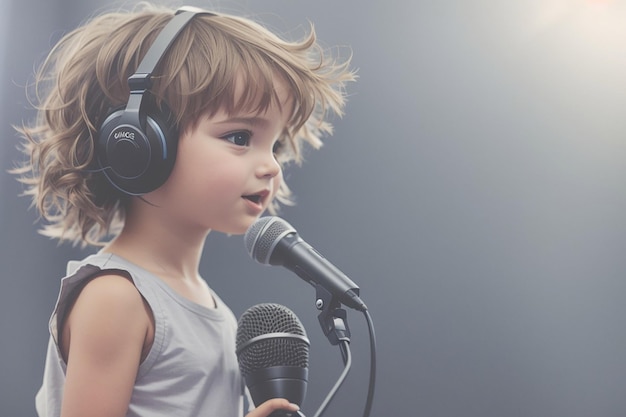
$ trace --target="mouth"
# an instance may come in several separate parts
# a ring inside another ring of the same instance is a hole
[[[244,195],[243,198],[252,202],[256,204],[259,204],[261,201],[261,196],[259,195]]]
[[[262,205],[269,193],[268,191],[262,191],[257,193],[246,195],[244,195],[241,197],[257,205]]]

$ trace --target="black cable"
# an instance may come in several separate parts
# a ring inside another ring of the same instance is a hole
[[[345,365],[344,369],[342,373],[322,404],[318,409],[314,416],[315,417],[320,417],[323,413],[335,395],[339,388],[344,382],[349,371],[351,366],[352,360],[351,354],[349,346],[349,342],[345,340],[341,340],[340,348],[345,359]]]
[[[347,352],[346,345],[344,344],[340,344],[339,346],[341,351],[343,363],[346,365],[348,359],[347,356],[349,353]]]
[[[367,417],[370,415],[374,394],[375,389],[376,371],[376,340],[374,328],[372,320],[368,310],[365,310],[364,313],[368,326],[369,333],[370,337],[370,374],[367,398],[366,405],[364,410],[363,417]]]
[[[376,377],[376,349],[377,351],[375,332],[371,316],[366,309],[364,312],[368,327],[370,342],[370,372],[367,397],[363,417],[369,417],[371,410],[374,396]],[[351,366],[352,360],[349,342],[346,340],[341,340],[340,348],[345,367],[343,372],[336,383],[327,396],[322,404],[317,411],[314,417],[320,417],[327,407],[341,385],[343,384]]]

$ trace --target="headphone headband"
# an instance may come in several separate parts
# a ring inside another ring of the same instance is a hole
[[[140,63],[134,74],[129,77],[128,84],[131,91],[150,90],[152,73],[160,62],[171,45],[178,36],[178,35],[195,16],[199,14],[203,14],[214,15],[214,13],[203,11],[199,9],[188,7],[184,7],[177,10],[174,17],[168,23],[159,34],[150,48]]]

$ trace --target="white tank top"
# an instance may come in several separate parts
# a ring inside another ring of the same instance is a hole
[[[95,274],[103,270],[123,270],[129,273],[135,285],[152,310],[155,323],[154,342],[147,356],[140,365],[126,417],[201,417],[206,416],[233,417],[242,416],[244,384],[239,371],[235,350],[237,321],[232,312],[214,292],[216,309],[209,309],[192,302],[176,293],[165,283],[149,272],[115,255],[101,253],[87,257],[84,261],[68,263],[68,275],[62,280],[60,293],[49,325],[51,337],[49,341],[42,385],[36,397],[36,407],[39,417],[59,417],[65,379],[66,365],[61,356],[58,344],[58,329],[73,291]]]

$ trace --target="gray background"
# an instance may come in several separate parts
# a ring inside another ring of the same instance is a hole
[[[626,8],[621,1],[549,0],[391,0],[383,2],[320,0],[214,1],[189,4],[258,17],[280,32],[301,33],[308,20],[313,21],[323,44],[351,46],[361,79],[348,88],[351,95],[345,118],[336,122],[336,133],[321,151],[307,153],[307,164],[286,174],[298,197],[298,205],[281,213],[311,243],[359,284],[376,326],[378,345],[378,386],[372,415],[461,416],[622,416],[626,414],[625,254],[626,240]],[[0,118],[1,122],[0,225],[0,416],[34,416],[33,396],[40,382],[47,338],[47,322],[66,260],[86,254],[78,249],[58,245],[36,233],[36,215],[26,198],[17,198],[21,186],[5,172],[17,156],[11,125],[31,117],[23,90],[35,64],[63,33],[109,3],[99,0],[3,0],[0,29]],[[313,289],[290,272],[256,264],[247,256],[241,237],[209,236],[202,273],[238,315],[255,303],[270,301],[287,305],[301,318],[312,341],[309,391],[303,410],[311,417],[341,371],[340,351],[328,343],[317,323]],[[349,311],[354,359],[351,374],[325,415],[360,417],[365,399],[369,351],[364,316]]]

